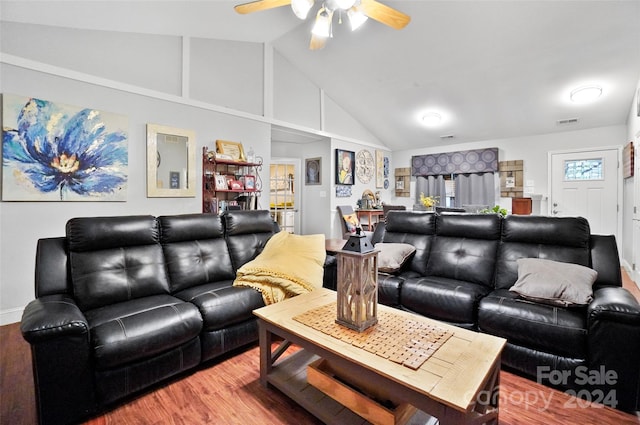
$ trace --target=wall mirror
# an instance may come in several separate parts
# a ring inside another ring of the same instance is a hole
[[[147,197],[195,197],[196,193],[195,182],[196,171],[195,162],[195,132],[187,130],[152,124],[147,124]]]

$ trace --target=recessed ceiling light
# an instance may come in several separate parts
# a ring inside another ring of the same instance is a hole
[[[428,112],[422,115],[422,122],[427,126],[435,126],[439,125],[442,121],[442,117],[439,113],[433,112]]]
[[[594,101],[599,98],[602,94],[602,87],[594,85],[588,86],[582,86],[571,91],[570,96],[571,101],[575,103],[589,103]]]

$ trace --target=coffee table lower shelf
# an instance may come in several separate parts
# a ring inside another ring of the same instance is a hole
[[[369,424],[369,422],[321,391],[309,384],[307,380],[307,368],[309,364],[320,358],[320,357],[302,349],[292,354],[283,357],[276,362],[267,377],[267,382],[282,392],[326,424],[333,425]],[[437,425],[439,420],[419,410],[405,423],[411,425]]]

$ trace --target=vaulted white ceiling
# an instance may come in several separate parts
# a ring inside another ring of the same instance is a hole
[[[193,36],[219,39],[271,43],[278,52],[304,73],[382,142],[393,150],[538,134],[622,124],[626,122],[640,75],[640,0],[606,1],[525,0],[418,1],[380,0],[412,17],[410,24],[404,30],[394,30],[371,19],[357,32],[349,32],[347,23],[334,26],[334,36],[321,51],[308,51],[311,20],[299,21],[288,6],[242,16],[236,14],[232,6],[243,1],[216,0],[200,1],[14,1],[2,18],[10,21],[104,30]],[[576,106],[568,101],[568,93],[573,88],[591,82],[600,83],[605,93],[596,103]],[[441,127],[425,128],[417,118],[424,110],[438,110],[444,118]],[[561,126],[556,121],[578,117],[577,124]],[[442,140],[443,135],[454,135],[452,139]]]

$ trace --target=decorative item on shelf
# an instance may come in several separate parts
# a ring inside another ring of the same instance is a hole
[[[250,163],[256,162],[255,161],[255,155],[254,151],[252,147],[249,147],[249,149],[246,154],[246,161]]]
[[[215,176],[215,189],[218,190],[227,190],[228,188],[227,179],[225,175],[217,174]]]
[[[439,200],[437,196],[425,196],[423,192],[421,192],[420,195],[420,201],[423,206],[429,211],[432,211],[437,204],[438,204]]]
[[[209,211],[207,211],[214,214],[218,214],[218,199],[216,198],[212,198],[209,203]]]
[[[216,148],[217,154],[221,154],[230,155],[232,160],[239,161],[245,161],[246,159],[242,144],[238,142],[227,141],[223,140],[216,140]]]
[[[255,176],[249,175],[245,175],[240,177],[240,181],[244,184],[244,188],[247,190],[255,190]]]
[[[243,190],[244,188],[244,186],[242,182],[238,180],[233,179],[228,181],[230,191],[231,190]]]
[[[357,331],[361,332],[377,323],[377,299],[378,251],[374,250],[373,245],[367,236],[361,235],[359,227],[355,234],[350,236],[342,250],[337,252],[337,314],[336,323]]]
[[[372,191],[368,189],[367,189],[363,191],[363,193],[359,202],[359,208],[362,209],[371,209],[376,207],[377,205],[376,197]]]

